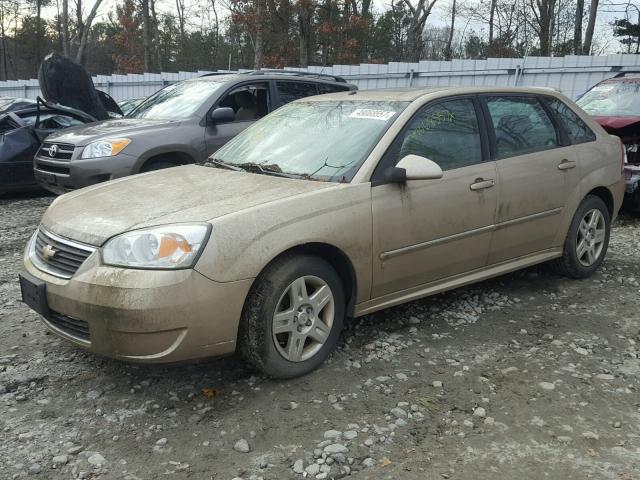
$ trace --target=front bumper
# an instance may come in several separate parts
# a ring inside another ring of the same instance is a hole
[[[62,194],[72,190],[133,174],[138,157],[122,153],[112,157],[88,159],[73,158],[69,160],[55,160],[39,154],[34,158],[33,173],[38,183],[48,190],[58,194]],[[76,147],[74,157],[80,155],[83,147]]]
[[[72,278],[65,280],[38,270],[26,255],[24,261],[25,272],[46,282],[46,302],[54,317],[48,316],[42,320],[52,332],[81,347],[104,356],[135,362],[166,363],[228,354],[235,351],[236,336],[243,303],[253,280],[222,283],[213,281],[194,270],[157,271],[126,269],[102,265],[97,252],[88,258]],[[79,329],[87,328],[87,336]]]

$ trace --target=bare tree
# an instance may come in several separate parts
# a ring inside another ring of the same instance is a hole
[[[539,39],[540,55],[545,56],[550,56],[552,49],[553,30],[555,14],[556,0],[534,0],[529,0],[530,9],[535,21],[534,27],[537,31]]]
[[[411,14],[411,18],[409,24],[407,36],[407,49],[408,59],[415,62],[419,61],[422,53],[423,45],[423,33],[427,19],[431,12],[433,7],[437,0],[431,0],[429,4],[426,0],[418,0],[416,7],[408,0],[403,0]]]
[[[62,34],[62,51],[65,56],[70,56],[70,50],[69,27],[69,9],[68,0],[62,0],[61,24]]]
[[[445,51],[445,60],[451,60],[452,56],[452,45],[454,34],[455,25],[456,11],[456,0],[452,0],[452,4],[451,21],[448,39]]]
[[[140,0],[143,22],[143,59],[145,72],[149,72],[151,69],[151,43],[152,45],[151,36],[151,24],[149,5],[149,0]]]
[[[583,45],[582,49],[582,53],[588,55],[590,54],[592,43],[595,26],[597,11],[599,0],[591,0],[588,21]]]
[[[152,22],[153,40],[154,54],[156,66],[158,71],[162,71],[163,66],[162,59],[160,51],[160,46],[159,29],[157,16],[155,6],[155,0],[149,0],[150,11]],[[216,29],[217,27],[217,15],[216,17]]]
[[[576,3],[575,24],[574,31],[573,48],[575,56],[582,54],[582,28],[584,12],[584,0],[577,0]]]
[[[254,41],[254,54],[253,69],[259,69],[262,67],[263,63],[264,31],[264,19],[265,9],[264,0],[255,0],[256,31]]]
[[[83,18],[82,0],[76,0],[76,17],[77,29],[76,40],[78,44],[78,48],[75,56],[75,60],[77,63],[84,64],[86,47],[89,37],[92,25],[101,4],[103,0],[95,0],[93,5],[89,13],[86,18]]]

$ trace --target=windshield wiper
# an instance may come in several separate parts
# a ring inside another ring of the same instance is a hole
[[[304,176],[301,175],[283,172],[277,164],[264,165],[262,164],[251,162],[249,162],[233,165],[247,172],[258,173],[275,176],[289,178],[301,178]]]
[[[244,168],[228,163],[218,159],[212,158],[208,158],[200,164],[203,166],[207,166],[212,165],[217,168],[230,169],[228,170],[247,172]]]

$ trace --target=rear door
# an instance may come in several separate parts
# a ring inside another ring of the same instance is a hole
[[[207,117],[205,130],[206,156],[210,155],[235,136],[272,110],[271,96],[269,88],[269,82],[262,81],[243,84],[235,87],[222,96],[213,108],[224,107],[229,107],[234,110],[235,118],[232,122],[213,125]]]
[[[487,95],[482,97],[492,146],[492,152],[497,161],[498,178],[500,185],[496,228],[493,237],[489,259],[489,265],[550,249],[558,231],[563,211],[579,180],[579,170],[574,151],[549,108],[535,95],[506,95]]]

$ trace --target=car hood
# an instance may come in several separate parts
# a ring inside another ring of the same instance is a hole
[[[181,122],[168,120],[156,120],[136,118],[122,118],[118,119],[107,120],[65,129],[50,135],[46,140],[49,141],[72,144],[78,146],[84,146],[94,141],[109,137],[120,136],[125,136],[129,137],[152,130],[157,132],[159,128],[174,128]]]
[[[595,116],[594,120],[604,128],[607,132],[615,134],[617,131],[636,124],[640,124],[640,116]]]
[[[92,245],[99,246],[112,236],[138,228],[173,223],[202,222],[277,200],[327,188],[336,188],[339,184],[285,178],[205,167],[194,165],[188,165],[119,179],[68,193],[56,199],[44,215],[42,222],[43,227],[55,234]]]

